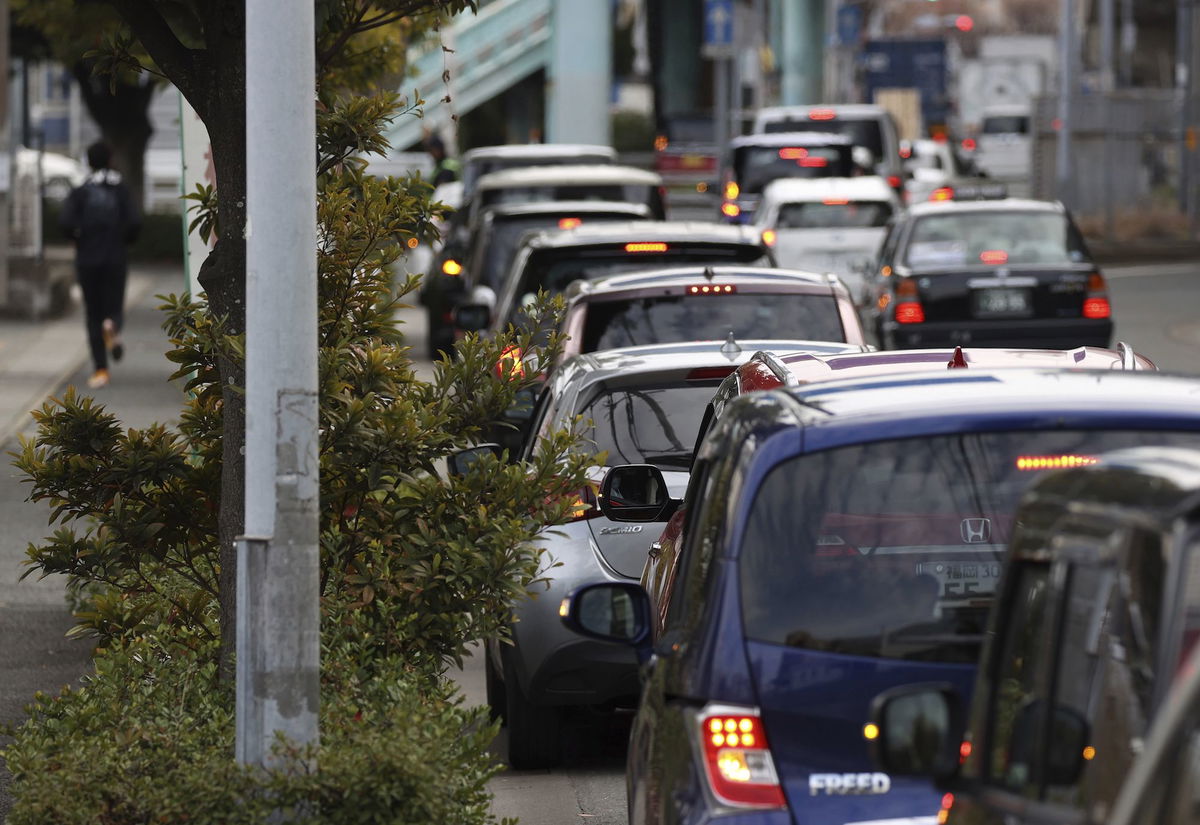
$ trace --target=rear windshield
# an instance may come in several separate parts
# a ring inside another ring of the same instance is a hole
[[[740,554],[742,609],[746,635],[758,641],[859,656],[941,662],[975,663],[1021,492],[1042,470],[1024,468],[1067,456],[1089,458],[1105,451],[1143,445],[1200,446],[1200,434],[1163,432],[1045,431],[1009,433],[976,433],[864,444],[796,457],[773,470],[758,492],[750,512]]]
[[[664,217],[664,206],[658,187],[644,184],[562,184],[549,186],[510,187],[486,190],[481,193],[480,206],[485,207],[498,204],[559,201],[614,201],[648,205],[658,218]]]
[[[845,341],[845,336],[835,299],[829,295],[736,293],[732,294],[657,296],[618,301],[591,302],[587,307],[581,352],[650,344],[723,339],[731,333],[738,339],[758,338]]]
[[[589,452],[607,452],[607,466],[635,463],[650,463],[661,467],[687,469],[690,465],[692,448],[706,405],[712,398],[717,382],[704,381],[670,386],[630,387],[606,389],[595,396],[579,412],[585,422],[579,431],[583,437],[583,449]]]
[[[984,118],[982,125],[982,134],[1028,134],[1030,130],[1030,118],[1026,116],[991,116]]]
[[[784,178],[848,177],[853,173],[851,146],[784,147],[742,146],[735,150],[733,159],[735,179],[741,192],[748,194],[759,194],[766,185],[774,180]]]
[[[838,199],[828,199],[822,202],[790,203],[779,206],[776,228],[865,228],[885,226],[893,211],[891,204],[884,201],[853,201]]]
[[[560,227],[563,220],[579,221],[579,225],[631,220],[633,216],[626,214],[601,214],[569,215],[565,213],[515,217],[498,217],[493,220],[491,235],[480,240],[482,253],[478,271],[470,273],[481,283],[496,289],[511,263],[519,247],[519,241],[526,232]]]
[[[539,250],[532,253],[522,273],[518,294],[531,297],[542,289],[552,293],[563,292],[573,281],[594,279],[607,275],[629,271],[677,266],[694,263],[770,265],[762,248],[752,244],[659,243],[649,242],[666,248],[661,251],[630,252],[625,250],[625,244],[579,249]]]
[[[1068,264],[1086,262],[1088,258],[1078,231],[1063,215],[1049,212],[975,211],[922,217],[915,223],[905,254],[905,262],[912,267],[954,267],[988,264]]]
[[[512,168],[519,168],[548,166],[601,164],[610,165],[614,162],[608,154],[592,154],[582,153],[574,156],[536,158],[519,158],[515,157],[505,158],[497,157],[475,160],[467,164],[464,174],[464,189],[469,192],[473,189],[477,180],[487,174]]]
[[[844,135],[850,138],[854,144],[869,149],[877,163],[883,161],[885,156],[881,125],[878,118],[859,119],[842,117],[824,120],[816,120],[807,118],[797,120],[789,119],[768,122],[763,130],[768,133],[791,132],[818,132]]]

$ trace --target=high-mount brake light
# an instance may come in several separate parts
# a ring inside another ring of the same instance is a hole
[[[703,713],[698,717],[699,727],[698,733],[706,775],[711,789],[719,801],[731,806],[745,808],[783,808],[786,802],[768,745],[760,716],[757,712],[747,710],[724,713]]]
[[[822,200],[823,205],[849,205],[849,200],[845,198],[827,198]]]
[[[979,255],[981,262],[987,264],[1003,264],[1007,262],[1009,257],[1007,252],[1003,250],[984,250]]]
[[[710,295],[731,294],[737,291],[736,286],[731,284],[713,284],[705,283],[703,284],[696,284],[688,286],[687,293],[691,295]]]
[[[1060,454],[1058,455],[1040,455],[1018,456],[1015,462],[1016,468],[1021,471],[1033,471],[1070,468],[1086,466],[1097,463],[1098,459],[1093,456],[1070,454]]]
[[[565,217],[558,220],[558,227],[561,229],[572,229],[582,225],[582,220],[577,217]]]
[[[464,269],[459,261],[452,259],[446,259],[442,266],[442,272],[449,276],[457,276],[461,274]]]
[[[723,379],[732,373],[737,368],[732,365],[722,366],[697,368],[693,369],[686,375],[685,380],[692,381],[705,381],[717,379]]]
[[[938,187],[932,191],[928,200],[936,202],[954,200],[954,190],[950,187]]]
[[[788,160],[799,160],[809,156],[808,150],[802,147],[785,147],[779,149],[778,154],[781,159]]]
[[[808,115],[811,120],[820,121],[826,121],[836,119],[836,114],[834,110],[826,108],[815,108],[810,110]]]
[[[664,242],[634,242],[625,244],[624,251],[631,253],[641,253],[664,252],[668,251],[668,244]]]
[[[762,243],[769,247],[774,247],[777,242],[777,234],[776,230],[768,228],[763,230],[761,234]]]

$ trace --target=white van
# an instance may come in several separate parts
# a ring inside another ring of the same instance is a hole
[[[975,162],[980,171],[990,177],[1007,181],[1028,179],[1031,169],[1032,144],[1030,107],[1023,104],[985,106],[976,145]]]

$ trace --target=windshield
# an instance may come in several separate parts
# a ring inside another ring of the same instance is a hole
[[[501,279],[507,271],[519,247],[519,241],[526,232],[561,227],[564,220],[577,221],[579,225],[631,220],[633,216],[626,214],[600,214],[568,215],[564,213],[514,217],[496,217],[492,223],[490,236],[481,237],[482,260],[479,270],[472,273],[481,284],[485,284],[495,289],[499,288]]]
[[[464,171],[464,189],[469,192],[473,190],[477,180],[487,174],[505,169],[547,166],[600,164],[608,165],[613,163],[612,157],[607,154],[596,154],[583,153],[570,156],[534,158],[528,157],[496,157],[476,159],[468,163]]]
[[[982,134],[1028,134],[1030,125],[1028,116],[1015,116],[992,116],[983,118]]]
[[[956,267],[987,264],[1069,264],[1086,262],[1088,258],[1078,232],[1063,215],[1049,212],[1024,212],[1009,210],[973,211],[922,217],[915,224],[905,255],[905,262],[912,267]]]
[[[854,173],[850,146],[787,147],[744,146],[735,150],[733,172],[740,191],[747,194],[759,194],[766,185],[775,179],[788,178],[848,177]]]
[[[791,203],[780,205],[775,228],[865,228],[885,226],[893,211],[891,204],[884,201],[852,201],[841,199],[828,199],[822,202]]]
[[[831,119],[815,120],[806,117],[802,119],[787,119],[768,122],[763,130],[768,133],[791,132],[818,132],[844,135],[850,138],[855,145],[862,146],[870,151],[877,162],[883,160],[885,156],[881,125],[879,118],[858,119],[843,117],[835,117]]]
[[[681,295],[648,297],[615,301],[591,302],[587,308],[581,353],[621,347],[700,340],[720,340],[732,333],[736,339],[762,338],[844,341],[845,337],[835,299],[829,295],[736,293],[728,295]]]
[[[713,395],[716,383],[707,381],[670,386],[630,387],[607,389],[597,395],[579,412],[584,422],[579,431],[583,437],[581,449],[587,452],[607,452],[607,466],[646,463],[677,469],[690,467],[692,448],[706,405]]]
[[[644,204],[650,207],[656,216],[662,218],[664,209],[658,187],[645,184],[599,184],[584,183],[564,184],[543,186],[510,187],[484,190],[481,194],[480,206],[485,207],[498,204],[561,201],[611,201]]]
[[[774,469],[757,492],[741,547],[741,594],[746,635],[764,642],[860,656],[927,661],[975,663],[1020,495],[1041,470],[1024,469],[1046,458],[1080,457],[1084,462],[1104,451],[1144,445],[1200,445],[1199,434],[1158,432],[1043,431],[1006,433],[978,433],[870,443],[796,457]]]

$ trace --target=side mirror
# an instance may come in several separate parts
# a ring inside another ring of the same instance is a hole
[[[895,775],[924,776],[942,779],[952,777],[958,768],[959,753],[964,731],[962,703],[957,691],[949,684],[918,684],[902,686],[882,693],[872,703],[869,723],[864,730],[873,760],[882,770]]]
[[[649,598],[641,586],[630,582],[600,582],[582,586],[573,591],[563,600],[559,612],[563,622],[568,628],[581,635],[631,646],[637,650],[640,661],[645,661],[650,651],[650,620],[651,612]]]
[[[494,443],[485,443],[468,448],[461,449],[447,456],[447,464],[448,472],[452,475],[459,476],[466,475],[474,465],[486,456],[491,455],[500,458],[503,452],[501,445]]]
[[[486,329],[490,322],[491,312],[489,307],[481,304],[466,304],[454,308],[452,313],[454,326],[459,329],[471,332]]]
[[[605,517],[617,522],[651,522],[667,520],[679,506],[680,500],[670,498],[665,478],[657,467],[647,464],[623,465],[610,469],[602,481],[598,496],[601,511]]]
[[[1041,771],[1048,785],[1073,786],[1079,779],[1087,760],[1084,754],[1089,745],[1090,726],[1085,716],[1073,708],[1059,704],[1049,705],[1044,700],[1034,700],[1023,705],[1017,713],[1011,737],[1010,764],[1024,764],[1032,776]],[[1045,763],[1039,767],[1038,761],[1044,757]],[[1047,709],[1051,714],[1050,720],[1046,720]]]

